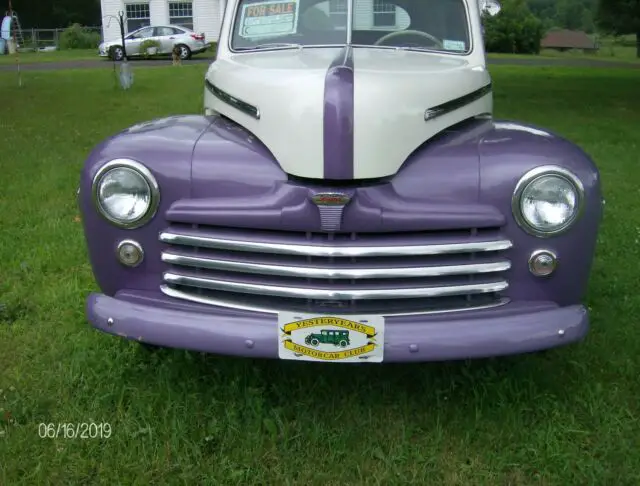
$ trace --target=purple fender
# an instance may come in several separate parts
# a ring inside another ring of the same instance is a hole
[[[487,120],[471,120],[446,131],[417,149],[394,177],[383,180],[330,185],[320,180],[301,180],[288,177],[265,146],[245,129],[222,117],[178,116],[155,121],[130,128],[101,143],[90,155],[82,171],[79,200],[91,264],[98,284],[104,293],[110,296],[123,289],[157,291],[167,266],[158,258],[164,245],[157,240],[169,221],[196,224],[211,224],[261,229],[320,232],[321,224],[317,208],[309,200],[310,193],[338,189],[351,195],[353,202],[346,207],[340,231],[379,233],[391,232],[497,228],[515,244],[507,255],[513,264],[507,276],[511,284],[505,295],[513,300],[551,301],[563,306],[579,303],[586,289],[602,210],[599,174],[591,159],[577,146],[546,130],[518,123]],[[511,210],[512,193],[519,178],[534,166],[557,164],[572,171],[583,181],[585,192],[585,206],[581,218],[569,232],[557,237],[542,239],[527,234],[514,222]],[[98,169],[109,160],[124,157],[143,163],[152,171],[160,186],[161,202],[155,219],[139,229],[125,230],[114,227],[98,215],[92,203],[91,182]],[[531,252],[542,248],[554,251],[564,271],[545,279],[535,278],[528,271],[527,261]],[[137,239],[146,250],[147,257],[138,268],[124,268],[111,258],[119,241],[126,238]]]

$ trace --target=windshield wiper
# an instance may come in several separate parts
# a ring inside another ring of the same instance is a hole
[[[241,51],[250,50],[256,50],[274,48],[295,48],[302,49],[304,45],[293,43],[266,43],[264,44],[260,44],[256,46],[246,47],[240,47],[235,49]]]

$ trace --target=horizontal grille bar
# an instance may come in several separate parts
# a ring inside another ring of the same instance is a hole
[[[441,255],[460,253],[485,252],[505,250],[512,247],[511,241],[507,240],[479,241],[470,242],[416,245],[376,246],[354,246],[306,245],[225,239],[206,236],[197,236],[164,231],[160,235],[160,240],[165,243],[198,247],[250,252],[323,257],[361,257],[394,256]]]
[[[286,305],[280,305],[276,306],[264,304],[256,304],[251,295],[244,299],[233,298],[225,293],[225,297],[218,295],[214,296],[197,294],[173,288],[167,285],[161,285],[160,289],[167,296],[196,303],[240,310],[276,314],[285,310],[305,312],[313,312],[315,309],[309,309],[302,305],[291,302]],[[502,298],[486,303],[469,305],[464,307],[432,309],[420,309],[408,311],[390,311],[388,305],[385,311],[379,313],[384,316],[426,315],[472,311],[495,308],[509,303],[509,298]],[[360,309],[324,309],[324,313],[331,312],[342,314],[361,313]]]
[[[208,278],[182,275],[166,272],[164,276],[164,281],[169,284],[182,285],[213,290],[268,295],[291,298],[316,299],[325,299],[341,301],[385,299],[439,297],[499,292],[508,288],[508,283],[504,280],[499,280],[494,282],[474,283],[459,285],[399,288],[375,288],[367,289],[347,288],[343,289],[337,288],[289,287],[272,285],[254,284],[246,282],[237,282]]]
[[[454,265],[441,265],[383,268],[369,268],[302,266],[278,265],[207,258],[164,252],[161,259],[166,263],[215,270],[229,271],[254,274],[311,278],[344,279],[391,278],[420,277],[430,277],[456,275],[468,275],[506,271],[512,266],[509,260],[485,263],[474,263]]]

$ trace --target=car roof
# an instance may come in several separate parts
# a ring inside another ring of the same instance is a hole
[[[163,24],[159,25],[152,25],[141,27],[133,31],[129,32],[129,34],[132,34],[145,29],[150,28],[159,28],[164,27],[175,28],[181,30],[185,32],[193,32],[192,30],[186,27],[181,26],[177,25],[166,24]]]
[[[169,27],[174,28],[187,32],[192,32],[192,30],[186,27],[181,26],[177,25],[168,25],[162,24],[164,25],[157,25],[153,27]]]

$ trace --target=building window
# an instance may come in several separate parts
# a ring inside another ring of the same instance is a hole
[[[191,2],[169,2],[169,10],[170,24],[184,27],[193,30],[193,7]]]
[[[373,0],[373,25],[376,27],[396,27],[396,7],[394,4],[381,0]]]
[[[331,19],[333,23],[336,27],[343,27],[347,25],[347,0],[329,0],[329,14]]]
[[[150,18],[149,3],[131,3],[126,5],[126,20],[127,32],[132,32],[142,27],[150,26]]]

